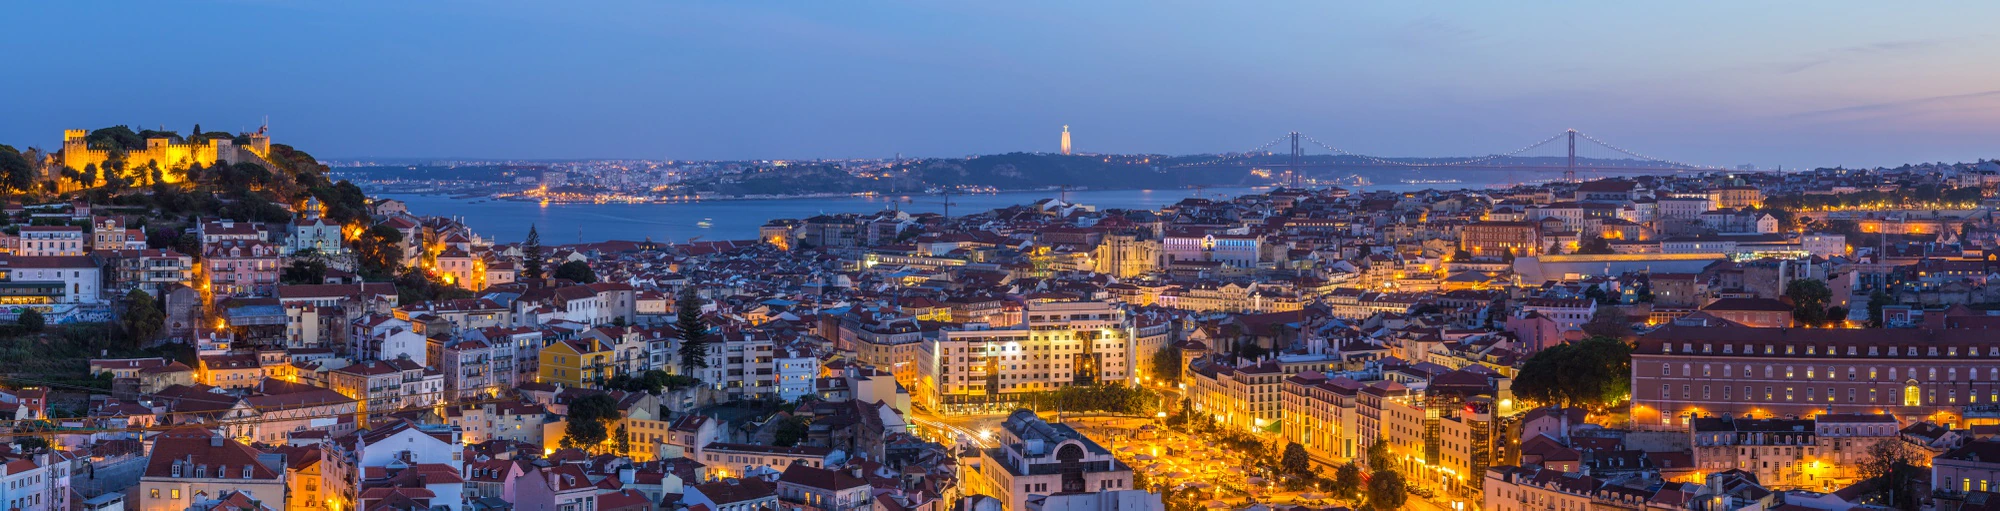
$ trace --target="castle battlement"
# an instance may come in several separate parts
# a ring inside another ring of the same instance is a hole
[[[167,170],[181,170],[193,165],[212,166],[219,161],[232,164],[265,157],[269,152],[269,138],[260,127],[258,132],[247,134],[249,143],[244,146],[236,146],[233,140],[211,139],[200,144],[186,143],[173,143],[171,138],[155,137],[146,139],[146,148],[126,151],[124,159],[128,171],[146,166],[149,162]],[[101,167],[109,160],[111,150],[90,148],[87,141],[88,131],[79,129],[64,130],[64,140],[61,161],[62,165],[71,169],[82,170],[93,165]],[[178,172],[169,172],[164,176],[169,183],[179,181]]]

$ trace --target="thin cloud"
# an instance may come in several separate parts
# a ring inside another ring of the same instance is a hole
[[[1474,28],[1460,24],[1436,15],[1427,15],[1408,22],[1395,31],[1396,36],[1390,40],[1397,46],[1405,48],[1421,48],[1444,49],[1473,46],[1484,41],[1488,35]]]
[[[1991,98],[2000,98],[2000,89],[1979,92],[1934,96],[1887,102],[1860,105],[1796,113],[1786,116],[1787,119],[1822,119],[1832,117],[1851,117],[1867,115],[1890,115],[1912,113],[1928,107]]]
[[[1796,60],[1767,64],[1767,68],[1780,74],[1794,74],[1852,58],[1864,58],[1877,55],[1913,52],[1937,47],[1955,39],[1953,38],[1937,38],[1935,39],[1923,39],[1888,41],[1834,48],[1811,53]]]

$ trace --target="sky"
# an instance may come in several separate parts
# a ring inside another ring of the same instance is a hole
[[[1647,155],[1699,164],[1802,167],[1891,165],[2000,157],[2000,39],[1989,36],[2000,2],[1814,2],[1535,2],[1115,1],[895,2],[847,1],[238,1],[33,2],[7,6],[13,20],[0,36],[10,66],[0,74],[0,144],[59,147],[61,130],[123,124],[174,129],[254,129],[268,117],[272,138],[322,157],[768,159],[939,156],[1055,150],[1062,125],[1069,125],[1079,152],[1182,154],[1247,150],[1293,130],[1348,151],[1383,156],[1466,156],[1505,152],[1572,128]]]

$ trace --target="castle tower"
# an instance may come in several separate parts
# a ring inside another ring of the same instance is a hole
[[[1070,155],[1072,150],[1071,139],[1070,133],[1067,125],[1064,125],[1061,135],[1060,148],[1061,154],[1066,155]]]
[[[267,126],[258,128],[260,129],[248,136],[249,147],[257,156],[268,158],[270,147],[270,141],[267,132]]]
[[[82,170],[91,164],[101,164],[108,156],[108,152],[100,150],[94,151],[89,148],[87,140],[88,131],[79,129],[66,129],[64,133],[62,163],[65,167],[77,170]]]

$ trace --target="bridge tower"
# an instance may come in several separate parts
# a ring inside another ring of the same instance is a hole
[[[1295,131],[1289,134],[1291,146],[1290,171],[1291,175],[1291,187],[1296,189],[1301,186],[1301,166],[1302,148],[1300,142],[1301,134]]]
[[[1568,148],[1566,169],[1564,175],[1564,180],[1570,182],[1576,182],[1576,147],[1577,131],[1573,129],[1569,129],[1566,133],[1568,141]]]

